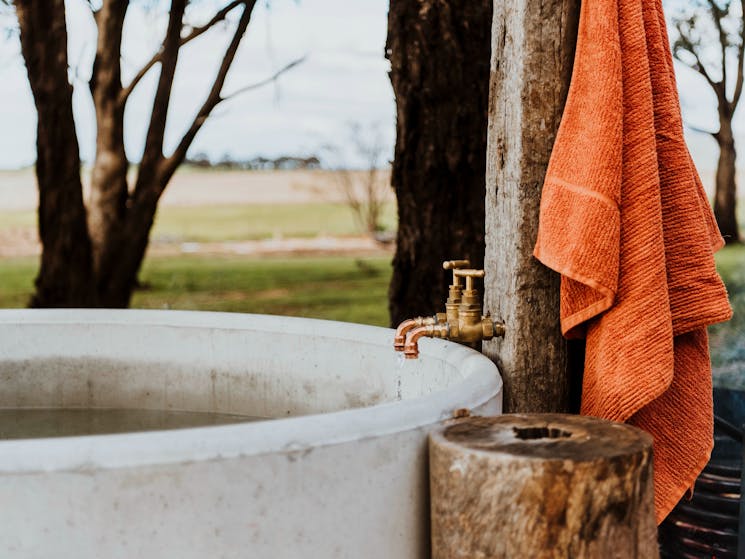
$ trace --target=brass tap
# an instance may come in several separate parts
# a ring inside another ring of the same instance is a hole
[[[502,337],[506,333],[504,324],[496,322],[487,314],[483,316],[480,295],[474,287],[474,279],[485,277],[484,270],[464,268],[471,264],[466,261],[448,261],[443,264],[443,269],[453,269],[453,282],[450,286],[445,312],[426,319],[421,318],[405,321],[399,326],[394,344],[397,350],[403,349],[406,358],[413,359],[418,357],[418,340],[422,337],[436,337],[458,342],[474,347],[479,341],[491,339],[496,336]],[[460,279],[465,277],[465,286],[461,285]]]
[[[457,308],[460,302],[462,289],[460,278],[455,275],[456,270],[470,266],[470,260],[452,260],[443,262],[443,268],[447,270],[453,270],[453,282],[449,287],[449,295],[446,304],[446,312],[427,317],[418,317],[403,321],[398,327],[394,339],[394,349],[397,351],[404,351],[407,334],[414,329],[423,326],[431,326],[448,322],[450,318],[457,320]]]

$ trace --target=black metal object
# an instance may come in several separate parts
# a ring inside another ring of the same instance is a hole
[[[739,529],[738,533],[744,536],[738,538],[737,557],[741,559],[745,558],[745,498],[742,497],[745,496],[745,475],[741,475],[741,479],[740,494],[741,496],[739,510]],[[745,465],[745,445],[742,446],[741,462]],[[745,425],[742,430],[745,432]]]
[[[715,409],[715,444],[711,460],[696,481],[695,488],[691,499],[684,497],[659,528],[660,551],[662,559],[745,559],[745,537],[738,539],[738,532],[745,535],[745,506],[741,497],[745,492],[742,471],[744,461],[743,430],[736,426],[745,424],[745,392],[720,389],[715,389],[714,399]]]

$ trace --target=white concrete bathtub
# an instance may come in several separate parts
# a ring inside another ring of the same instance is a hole
[[[119,434],[0,441],[0,558],[188,558],[315,559],[336,558],[423,559],[428,556],[428,522],[425,435],[429,427],[463,407],[491,414],[501,412],[501,381],[493,363],[475,351],[440,340],[422,340],[419,360],[402,362],[392,349],[392,330],[333,322],[252,315],[161,311],[0,311],[0,408],[36,407],[47,408],[169,409],[236,413],[280,419],[230,425]]]

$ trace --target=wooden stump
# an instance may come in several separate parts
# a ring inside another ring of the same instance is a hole
[[[532,414],[469,418],[451,422],[430,435],[430,470],[433,559],[552,558],[648,559],[658,557],[653,497],[652,460],[652,438],[634,427],[594,418],[554,414]]]

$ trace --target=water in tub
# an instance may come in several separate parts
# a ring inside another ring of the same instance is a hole
[[[165,410],[121,409],[0,409],[0,440],[123,433],[220,425],[260,420],[261,418],[234,414]]]

